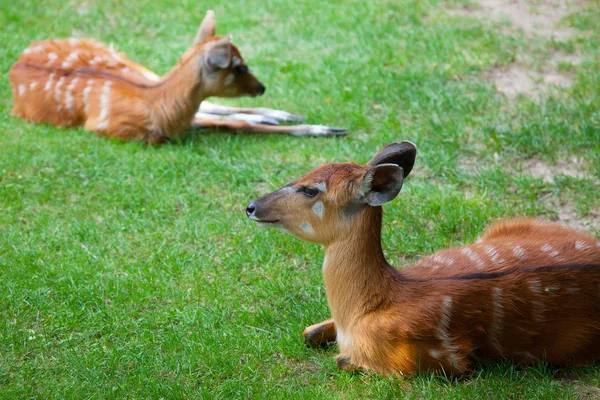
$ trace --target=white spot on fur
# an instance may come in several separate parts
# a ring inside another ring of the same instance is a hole
[[[538,279],[530,279],[528,282],[529,287],[532,292],[536,294],[540,294],[542,291],[542,285],[540,280]]]
[[[300,224],[300,228],[307,234],[311,236],[315,234],[315,232],[311,224],[307,222],[304,222]]]
[[[459,361],[456,353],[457,349],[450,335],[450,327],[452,307],[452,298],[449,296],[445,296],[443,299],[443,306],[441,319],[437,329],[436,336],[442,343],[443,346],[449,353],[448,357],[452,365],[457,365],[458,361]]]
[[[67,87],[67,89],[65,95],[65,103],[67,110],[72,111],[73,111],[73,100],[74,100],[72,91],[75,87],[77,83],[79,78],[75,77]]]
[[[469,260],[476,264],[477,267],[481,269],[485,266],[485,265],[482,259],[469,247],[465,247],[461,249],[461,253],[469,258]]]
[[[352,341],[350,337],[344,333],[344,332],[340,327],[336,326],[336,341],[341,352],[348,348],[352,346]]]
[[[97,129],[102,130],[108,128],[109,124],[108,115],[109,115],[110,97],[110,88],[112,84],[112,81],[106,81],[102,87],[101,92],[100,101],[100,105],[101,109],[97,121]]]
[[[22,84],[21,83],[18,87],[18,92],[19,96],[23,96],[26,90],[26,85]]]
[[[61,68],[67,69],[71,67],[72,65],[72,64],[66,61],[64,61],[61,66],[63,67]]]
[[[494,246],[490,245],[484,245],[484,250],[494,264],[499,265],[504,264],[505,260],[500,258],[500,255],[498,251]]]
[[[504,316],[503,297],[503,292],[502,288],[492,288],[492,300],[493,304],[492,311],[492,324],[490,328],[490,341],[501,354],[503,351],[499,338],[502,333]]]
[[[36,81],[32,81],[29,85],[29,89],[32,90],[33,90],[37,87],[38,83]]]
[[[71,46],[76,46],[79,41],[78,39],[73,38],[69,38],[68,41]]]
[[[44,87],[44,91],[48,91],[51,87],[53,83],[53,81],[55,74],[53,73],[52,72],[49,76],[47,81]]]
[[[549,243],[542,245],[541,248],[542,251],[547,253],[553,258],[558,256],[559,254],[559,252],[555,250],[554,249]]]
[[[513,253],[519,261],[522,261],[526,259],[526,255],[525,250],[522,246],[518,245],[515,245],[512,250],[514,252]]]
[[[160,77],[153,73],[148,71],[143,71],[142,73],[144,77],[150,80],[158,82],[159,80],[160,82]]]
[[[558,285],[554,285],[556,286],[547,286],[544,291],[548,293],[554,293],[559,291],[560,290],[560,286]]]
[[[231,84],[234,81],[235,77],[233,73],[229,73],[231,74],[228,74],[224,81],[224,85],[227,86]]]
[[[86,116],[89,115],[89,97],[91,90],[92,92],[94,80],[89,80],[88,79],[86,88],[83,91],[83,98],[84,108]]]
[[[575,249],[581,250],[582,249],[588,248],[590,247],[586,242],[582,240],[577,240],[575,244]]]
[[[50,62],[51,62],[57,59],[58,57],[56,53],[50,52],[52,53],[48,53],[48,58]]]
[[[438,254],[436,254],[431,257],[431,258],[433,261],[441,264],[450,265],[454,264],[454,259],[450,257],[445,257]]]
[[[313,212],[319,219],[323,219],[324,213],[324,206],[322,201],[317,201],[313,206],[312,208]]]
[[[431,357],[439,360],[441,357],[441,352],[439,350],[431,349],[430,348],[429,353]]]
[[[55,87],[54,94],[54,100],[58,103],[60,104],[60,100],[61,92],[60,88],[64,83],[65,79],[64,77],[60,77]]]

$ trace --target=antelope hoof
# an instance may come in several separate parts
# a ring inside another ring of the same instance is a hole
[[[341,136],[347,134],[348,130],[344,128],[336,128],[320,125],[296,125],[294,130],[290,133],[295,136],[311,136],[315,137],[320,136]]]
[[[358,368],[350,362],[350,358],[346,356],[337,355],[335,358],[338,368],[339,368],[343,370],[351,372],[355,372]]]
[[[305,329],[302,334],[303,340],[306,345],[311,348],[318,348],[327,346],[335,343],[335,339],[331,340],[331,335],[326,331],[326,327],[320,326],[313,329],[310,327]]]

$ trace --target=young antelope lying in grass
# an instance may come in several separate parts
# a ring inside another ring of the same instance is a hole
[[[399,271],[386,262],[381,245],[382,205],[397,196],[415,161],[416,149],[411,142],[390,144],[381,150],[365,165],[350,163],[331,163],[312,170],[293,182],[250,203],[246,211],[248,217],[263,226],[278,227],[304,240],[324,245],[326,249],[323,271],[328,301],[332,318],[305,329],[303,336],[308,345],[317,346],[336,341],[339,348],[338,365],[343,369],[364,368],[387,374],[407,375],[425,371],[458,375],[469,373],[477,359],[493,360],[508,359],[520,364],[530,364],[543,361],[553,364],[585,364],[600,359],[600,242],[593,236],[558,225],[529,219],[508,220],[492,224],[476,243],[439,251]]]

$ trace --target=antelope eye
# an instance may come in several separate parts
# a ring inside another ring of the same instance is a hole
[[[239,65],[235,67],[234,66],[234,71],[239,74],[243,74],[248,72],[248,67],[245,65]]]
[[[309,187],[304,187],[299,191],[308,197],[312,197],[316,196],[319,192],[319,190],[315,188]]]

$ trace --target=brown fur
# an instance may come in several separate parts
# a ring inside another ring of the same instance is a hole
[[[104,136],[126,140],[139,140],[154,143],[181,137],[190,126],[201,102],[209,96],[230,97],[262,94],[264,87],[250,72],[238,73],[234,64],[243,65],[243,59],[237,49],[229,41],[228,37],[223,39],[214,36],[214,15],[208,12],[195,43],[181,58],[176,66],[162,78],[142,66],[127,59],[125,55],[93,40],[64,39],[33,42],[19,57],[16,63],[10,68],[9,76],[14,98],[13,115],[34,122],[43,122],[65,127],[84,125],[86,129]],[[207,63],[207,57],[217,52],[227,48],[231,55],[229,64],[218,69]],[[230,75],[236,78],[231,82],[226,82]]]
[[[593,236],[555,224],[529,219],[496,222],[489,227],[478,242],[460,247],[442,250],[398,271],[385,261],[381,245],[382,207],[362,204],[361,182],[373,165],[329,164],[311,171],[293,183],[252,203],[247,210],[249,217],[263,224],[280,226],[298,237],[325,245],[324,278],[332,319],[306,329],[303,335],[309,345],[316,346],[337,339],[340,352],[337,363],[344,368],[360,367],[384,374],[410,374],[427,371],[460,375],[470,372],[476,359],[493,360],[508,359],[525,365],[543,361],[556,365],[590,363],[600,358],[600,242]],[[327,190],[311,197],[304,194],[304,187],[318,187],[324,183]],[[323,218],[315,216],[314,207],[319,202],[323,203]],[[385,180],[381,174],[373,182]]]

